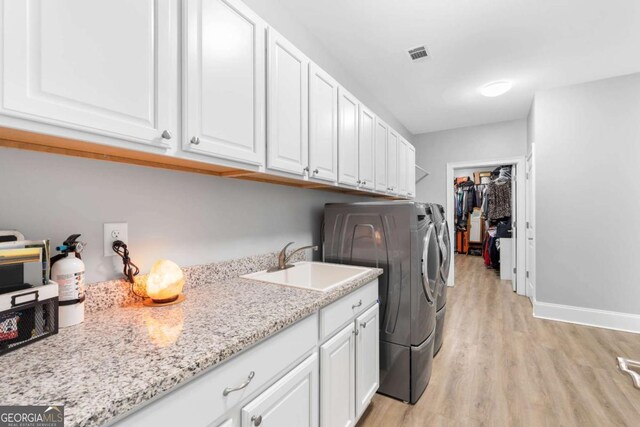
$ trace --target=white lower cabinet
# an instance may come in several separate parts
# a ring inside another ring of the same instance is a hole
[[[355,414],[355,330],[353,322],[320,347],[321,361],[321,381],[320,385],[321,391],[321,427],[347,427],[354,426],[356,421]]]
[[[242,409],[241,422],[242,427],[251,427],[255,426],[274,427],[292,426],[301,427],[313,427],[318,425],[318,358],[316,352],[253,400]]]
[[[320,337],[329,337],[320,347],[320,426],[325,427],[345,427],[354,426],[365,410],[379,386],[379,329],[377,280],[321,310],[320,317]]]
[[[379,306],[376,304],[356,319],[355,326],[358,333],[356,337],[356,349],[355,360],[356,370],[355,393],[356,405],[355,410],[357,419],[361,416],[370,403],[379,386]]]
[[[354,426],[378,388],[379,355],[378,350],[378,281],[374,280],[260,343],[246,350],[141,408],[136,408],[112,425],[119,426],[154,427],[160,425],[186,425],[196,427],[339,427]]]

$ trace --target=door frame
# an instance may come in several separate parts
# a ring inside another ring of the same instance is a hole
[[[451,186],[454,180],[454,170],[461,169],[491,167],[497,167],[503,165],[510,165],[515,166],[517,191],[516,198],[516,216],[515,220],[516,230],[516,243],[517,259],[515,264],[516,270],[516,292],[520,295],[525,295],[526,291],[525,273],[526,269],[525,260],[525,245],[526,241],[525,216],[525,178],[526,164],[524,155],[518,157],[460,162],[448,162],[446,166],[446,216],[449,228],[451,238],[455,240],[454,207],[454,196],[451,190]],[[455,283],[455,244],[451,244],[451,261],[448,281],[448,286],[454,287]]]
[[[529,217],[525,219],[525,231],[527,240],[533,238],[533,257],[525,257],[525,275],[527,270],[530,276],[524,280],[529,279],[526,285],[531,283],[531,287],[527,286],[526,293],[533,304],[536,300],[536,249],[536,212],[535,195],[536,191],[535,184],[536,171],[535,164],[535,143],[531,143],[531,148],[526,157],[525,170],[526,175],[525,178],[529,183],[526,189],[526,200]],[[528,168],[530,162],[532,176],[527,175],[529,174]],[[525,251],[529,251],[529,246],[527,243]],[[530,223],[534,227],[529,227]]]

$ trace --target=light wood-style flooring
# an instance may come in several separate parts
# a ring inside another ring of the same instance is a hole
[[[478,426],[640,426],[640,391],[634,388],[630,378],[617,370],[616,356],[640,360],[640,335],[532,318],[530,300],[512,293],[511,282],[499,280],[495,272],[485,268],[481,257],[458,255],[456,259],[456,286],[448,290],[444,345],[434,361],[433,372],[428,388],[415,406],[377,394],[357,427]]]

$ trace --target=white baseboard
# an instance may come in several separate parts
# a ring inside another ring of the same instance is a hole
[[[586,308],[535,301],[533,304],[534,317],[538,318],[558,321],[602,328],[635,333],[640,333],[640,315]]]

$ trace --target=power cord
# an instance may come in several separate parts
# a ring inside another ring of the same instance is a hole
[[[129,252],[128,248],[126,244],[120,240],[115,240],[112,245],[112,248],[115,253],[122,258],[124,267],[123,269],[123,273],[131,285],[131,292],[135,294],[136,296],[144,298],[145,296],[140,294],[136,292],[135,287],[135,278],[139,273],[139,269],[131,260],[129,256]]]

